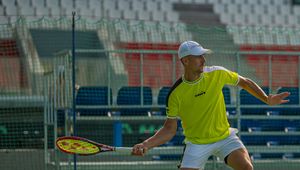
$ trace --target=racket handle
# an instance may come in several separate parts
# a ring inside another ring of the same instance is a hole
[[[132,151],[132,147],[115,147],[115,151],[117,152],[124,153],[131,153]]]

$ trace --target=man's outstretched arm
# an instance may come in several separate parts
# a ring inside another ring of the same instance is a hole
[[[251,94],[265,103],[269,105],[276,105],[286,103],[290,101],[284,99],[290,95],[290,93],[288,92],[283,92],[279,94],[276,94],[272,95],[271,93],[268,97],[265,93],[257,84],[250,79],[240,76],[239,77],[239,81],[238,86],[244,89]]]

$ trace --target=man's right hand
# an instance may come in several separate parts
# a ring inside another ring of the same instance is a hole
[[[144,156],[148,150],[148,149],[147,145],[146,147],[144,143],[138,143],[140,144],[136,144],[133,148],[132,151],[132,155],[140,156]]]

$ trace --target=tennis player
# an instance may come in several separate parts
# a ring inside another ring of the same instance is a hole
[[[208,54],[210,50],[204,48],[196,42],[192,41],[186,41],[181,44],[178,50],[178,55],[184,67],[184,74],[173,86],[168,94],[166,107],[167,113],[167,118],[162,128],[154,135],[143,142],[135,145],[132,150],[132,154],[142,156],[150,149],[163,144],[170,140],[176,134],[177,126],[177,118],[181,119],[183,130],[185,137],[185,147],[182,159],[179,168],[182,170],[193,170],[204,169],[207,159],[212,155],[217,156],[225,161],[226,164],[236,170],[252,170],[253,168],[249,155],[246,148],[236,134],[236,131],[229,126],[226,114],[226,109],[222,89],[224,85],[238,86],[244,89],[257,98],[269,105],[275,105],[289,102],[285,98],[291,95],[287,92],[267,96],[261,88],[254,82],[248,78],[243,77],[221,66],[213,66],[209,67],[205,66],[206,59],[204,55]]]

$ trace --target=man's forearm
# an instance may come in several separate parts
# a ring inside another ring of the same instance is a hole
[[[143,142],[144,144],[145,145],[150,149],[157,146],[161,145],[172,139],[172,138],[176,133],[176,131],[171,133],[170,132],[170,131],[163,127],[164,128],[162,128],[154,135]]]
[[[268,97],[264,91],[254,82],[250,79],[245,78],[245,84],[241,85],[241,87],[251,94],[265,103],[268,104]]]

